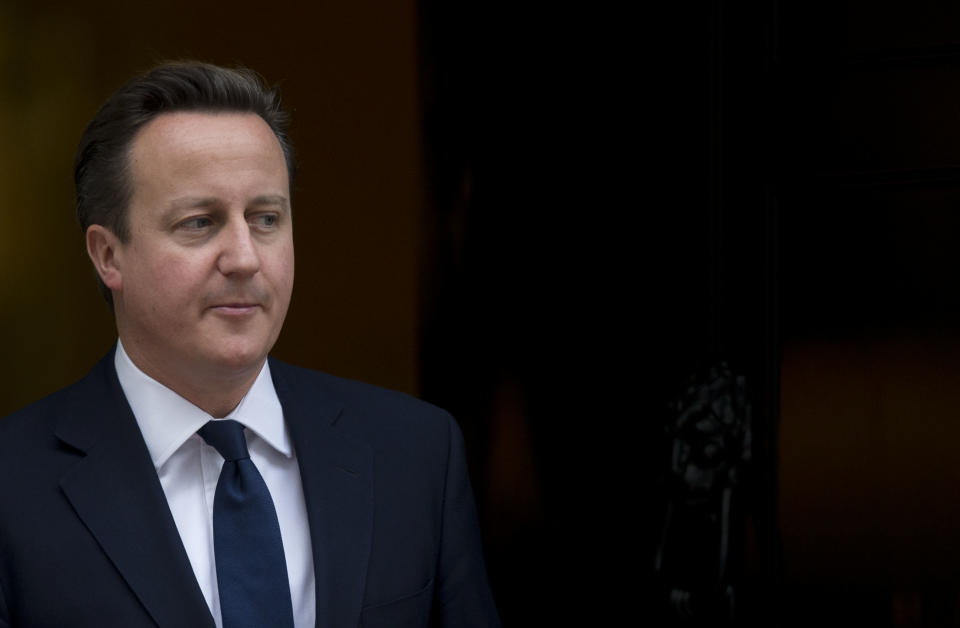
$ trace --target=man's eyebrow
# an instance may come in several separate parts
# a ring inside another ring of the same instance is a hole
[[[222,201],[216,197],[181,197],[173,200],[169,206],[169,211],[173,212],[187,209],[206,208],[216,207],[223,205]],[[289,201],[285,196],[278,194],[268,194],[254,197],[249,203],[250,206],[256,206],[271,205],[278,206],[283,209],[289,209]]]
[[[183,212],[196,209],[210,209],[218,207],[221,203],[216,197],[193,197],[189,196],[174,199],[169,204],[160,214],[161,219],[167,221],[177,219]]]
[[[289,208],[289,201],[284,195],[261,195],[256,197],[251,201],[250,205],[277,205],[284,209]]]
[[[221,203],[216,197],[181,197],[173,200],[170,204],[170,209],[175,210],[210,207],[221,204]]]

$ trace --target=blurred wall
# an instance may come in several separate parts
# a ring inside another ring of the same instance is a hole
[[[777,121],[778,165],[780,315],[783,344],[778,488],[783,564],[782,626],[806,626],[825,621],[838,625],[905,626],[960,626],[960,583],[956,568],[959,559],[956,445],[960,430],[955,413],[960,396],[960,294],[957,290],[960,179],[960,11],[955,3],[924,1],[911,3],[847,1],[781,4],[777,74],[770,83]]]
[[[221,64],[250,66],[281,87],[284,101],[293,114],[292,135],[301,165],[293,197],[297,267],[293,303],[274,355],[294,363],[417,393],[418,273],[421,217],[421,172],[415,2],[235,2],[228,5],[174,0],[158,5],[107,0],[34,2],[14,0],[0,3],[0,218],[0,342],[3,349],[1,416],[79,378],[116,340],[112,317],[98,293],[73,212],[72,162],[81,131],[103,100],[133,74],[165,58],[194,58]]]
[[[887,584],[910,588],[929,579],[951,579],[960,560],[960,504],[954,498],[960,475],[955,459],[960,427],[954,415],[960,400],[960,337],[902,335],[789,344],[785,347],[782,398],[784,423],[781,438],[783,539],[790,577],[803,581],[816,581],[826,569],[835,580],[866,585]]]

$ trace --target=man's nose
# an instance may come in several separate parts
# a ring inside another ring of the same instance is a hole
[[[245,220],[236,220],[225,226],[221,233],[222,239],[222,247],[218,261],[218,269],[225,275],[253,275],[260,269],[260,259],[253,233]]]

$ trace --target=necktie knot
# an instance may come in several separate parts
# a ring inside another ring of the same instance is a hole
[[[208,422],[197,431],[207,444],[215,448],[226,461],[235,461],[250,458],[243,430],[243,425],[232,419],[226,420],[213,420]]]

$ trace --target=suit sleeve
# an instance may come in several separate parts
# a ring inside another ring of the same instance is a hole
[[[0,579],[0,628],[10,628],[11,624],[10,623],[9,615],[3,591],[3,583]]]
[[[449,417],[449,438],[448,457],[444,487],[443,517],[438,569],[438,580],[434,601],[434,617],[441,628],[493,628],[501,625],[489,586],[483,559],[482,547],[476,509],[467,471],[462,433],[453,418]]]

